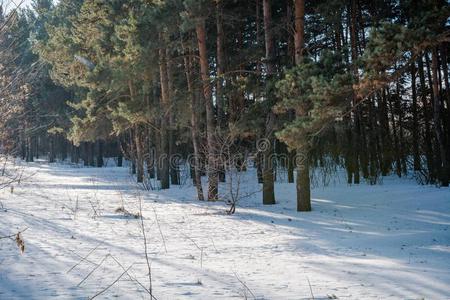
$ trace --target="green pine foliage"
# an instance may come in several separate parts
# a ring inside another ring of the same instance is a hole
[[[287,124],[284,129],[278,132],[277,136],[291,148],[294,149],[310,148],[313,138],[321,134],[323,130],[327,130],[337,121],[342,120],[342,116],[352,96],[353,91],[352,86],[352,76],[348,73],[340,55],[330,52],[324,52],[317,62],[306,58],[301,64],[285,72],[284,78],[277,83],[277,92],[279,97],[283,99],[280,103],[275,106],[275,110],[280,113],[292,110],[296,111],[296,116],[295,120]]]

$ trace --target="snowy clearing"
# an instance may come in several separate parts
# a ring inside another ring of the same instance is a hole
[[[233,216],[226,215],[226,204],[194,201],[196,192],[192,186],[176,187],[164,192],[146,192],[139,188],[128,174],[127,168],[79,168],[34,163],[26,166],[25,173],[35,175],[13,188],[1,191],[0,237],[28,228],[22,235],[26,250],[21,256],[14,240],[0,239],[0,299],[80,299],[94,296],[118,280],[97,298],[148,299],[145,289],[149,284],[140,219],[116,210],[122,206],[131,214],[138,213],[141,199],[151,269],[153,294],[158,299],[362,299],[450,299],[450,190],[418,185],[414,181],[387,177],[381,186],[351,186],[341,183],[313,189],[313,213],[295,213],[295,185],[277,184],[278,205],[268,207],[261,206],[259,193],[243,200]]]

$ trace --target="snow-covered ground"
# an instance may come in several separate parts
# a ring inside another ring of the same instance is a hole
[[[148,299],[145,291],[149,284],[143,237],[140,220],[115,211],[123,205],[131,213],[138,213],[141,199],[152,280],[152,290],[156,299],[363,299],[450,299],[450,189],[416,185],[411,179],[386,178],[381,186],[350,186],[339,182],[313,190],[313,213],[295,213],[295,186],[286,184],[277,184],[278,205],[268,207],[261,206],[259,193],[243,199],[233,216],[225,214],[227,206],[223,203],[196,202],[193,186],[175,187],[168,191],[146,192],[134,184],[126,168],[80,168],[35,163],[25,166],[24,174],[35,174],[12,189],[0,190],[0,200],[4,207],[0,211],[0,237],[28,228],[22,235],[25,245],[25,254],[20,254],[13,240],[0,239],[0,299],[86,299],[113,285],[97,298]],[[254,187],[244,182],[244,187],[249,191]]]

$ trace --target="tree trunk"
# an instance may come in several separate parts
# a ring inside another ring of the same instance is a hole
[[[398,115],[399,138],[399,153],[401,166],[401,170],[402,174],[407,175],[406,156],[404,134],[404,129],[403,118],[404,120],[403,111],[402,98],[401,96],[400,85],[398,81],[397,80],[396,89],[396,94],[397,92],[396,100],[395,104]]]
[[[178,156],[176,150],[176,139],[175,116],[173,109],[177,103],[174,103],[175,96],[174,79],[171,60],[170,52],[167,48],[166,52],[167,72],[168,83],[169,105],[167,113],[169,123],[169,147],[168,151],[169,155],[168,159],[171,183],[174,185],[180,185],[180,172],[177,158]]]
[[[295,0],[295,33],[294,37],[295,49],[295,60],[296,64],[300,63],[303,56],[304,46],[304,26],[305,4],[305,0]]]
[[[401,165],[401,161],[399,147],[399,142],[397,130],[397,124],[395,121],[395,111],[393,102],[394,100],[392,96],[388,90],[388,98],[389,108],[391,112],[391,122],[393,134],[394,147],[395,161],[396,170],[396,174],[400,177],[402,176]]]
[[[297,211],[302,212],[308,212],[312,210],[311,204],[310,183],[310,178],[309,163],[306,159],[302,166],[297,166],[298,170],[297,181]]]
[[[167,64],[166,57],[166,51],[164,48],[160,48],[159,53],[160,80],[161,90],[161,101],[160,105],[161,111],[160,135],[161,147],[157,162],[160,167],[160,177],[161,189],[170,189],[169,159],[169,140],[168,131],[169,121],[170,121],[168,116],[170,108],[170,98],[168,82]]]
[[[136,160],[134,160],[132,161],[131,170],[131,174],[134,175],[136,174]]]
[[[26,147],[27,151],[26,152],[26,162],[33,162],[33,151],[32,138],[30,137],[26,139],[27,146]]]
[[[155,135],[155,130],[149,127],[147,130],[148,134],[147,145],[148,149],[146,157],[146,164],[148,176],[151,179],[155,178],[155,148],[154,143],[155,143],[154,139]]]
[[[36,159],[39,159],[40,155],[40,139],[41,139],[40,137],[36,137],[34,143],[35,154],[34,154]]]
[[[192,73],[193,68],[192,64],[192,58],[190,48],[184,58],[186,80],[187,82],[189,96],[190,100],[191,116],[191,125],[192,129],[191,131],[194,154],[193,160],[191,164],[193,172],[193,183],[196,187],[198,200],[204,201],[204,197],[201,179],[200,149],[199,140],[199,122],[196,109],[197,103],[194,91]]]
[[[94,167],[95,165],[94,155],[95,153],[95,144],[93,142],[89,142],[89,157],[88,155],[89,166]]]
[[[55,161],[55,149],[54,136],[52,136],[54,135],[50,136],[49,159],[49,163],[54,163]]]
[[[218,122],[217,126],[220,132],[225,127],[226,123],[224,109],[224,93],[223,93],[225,65],[224,44],[223,16],[222,0],[218,0],[216,4],[216,26],[217,30],[216,47],[217,56],[216,67],[217,74],[216,85],[216,95],[217,117]],[[218,176],[220,182],[225,182],[225,169],[223,165],[219,159],[219,169]]]
[[[135,161],[136,171],[136,178],[138,183],[142,183],[144,179],[144,167],[143,148],[141,135],[141,131],[139,126],[135,126],[134,131],[134,139],[136,150],[136,157]]]
[[[142,141],[142,131],[139,125],[135,125],[131,134],[133,139],[132,143],[134,143],[135,150],[135,154],[134,165],[136,173],[136,179],[138,183],[142,183],[144,179],[144,151]],[[132,100],[136,97],[135,87],[132,81],[128,80],[128,85],[130,96]]]
[[[118,167],[122,167],[123,165],[123,155],[121,147],[121,142],[119,137],[118,139],[117,144],[118,158],[117,165]]]
[[[87,142],[83,142],[82,145],[82,151],[83,149],[82,153],[83,165],[85,166],[89,166],[88,151],[88,144]]]
[[[432,55],[432,76],[433,99],[433,114],[434,126],[436,138],[437,145],[439,150],[439,168],[438,170],[440,179],[442,186],[449,186],[449,180],[447,170],[448,170],[445,144],[443,130],[442,132],[441,111],[441,106],[438,82],[438,53],[437,48],[433,48]]]
[[[262,164],[263,194],[263,205],[271,205],[276,203],[275,199],[274,182],[274,176],[273,167],[274,159],[273,142],[272,144],[273,139],[269,138],[264,140],[264,146],[262,158],[263,160]],[[266,136],[270,136],[273,134],[272,131],[274,127],[275,117],[275,113],[269,112],[267,117],[266,124]]]
[[[447,45],[442,43],[440,52],[441,54],[441,67],[443,71],[443,77],[445,88],[445,92],[442,96],[445,100],[446,109],[443,110],[444,119],[443,117],[444,136],[446,136],[447,150],[447,173],[450,177],[450,87],[448,67]],[[442,101],[442,106],[444,106],[444,101]]]
[[[217,37],[216,41],[217,53],[217,61],[216,66],[217,70],[216,91],[216,98],[217,112],[218,126],[221,130],[225,125],[224,100],[223,90],[225,66],[224,43],[223,16],[222,0],[218,0],[216,4],[216,17]]]
[[[417,104],[416,80],[416,67],[414,62],[411,67],[411,79],[412,101],[412,113],[413,117],[412,132],[413,139],[412,143],[413,149],[413,163],[414,171],[419,171],[421,168],[420,156],[419,151],[419,143],[420,145],[418,129],[419,131]]]
[[[71,163],[76,164],[78,164],[79,157],[78,150],[80,148],[76,147],[73,143],[69,144],[71,145],[71,152],[70,156],[71,160]]]
[[[95,143],[97,143],[97,167],[102,168],[104,164],[103,157],[103,142],[99,140]]]
[[[161,159],[162,155],[161,144],[161,133],[159,132],[158,131],[155,135],[155,164],[156,176],[156,180],[159,181],[161,180],[162,169],[161,168]],[[160,120],[159,120],[157,124],[160,124]],[[161,126],[158,127],[161,128]]]
[[[218,200],[218,178],[215,143],[215,138],[214,136],[216,132],[215,126],[212,94],[210,82],[209,71],[208,57],[206,45],[206,34],[205,21],[203,18],[201,21],[197,22],[196,29],[200,59],[200,68],[201,78],[203,85],[203,89],[206,112],[207,138],[208,150],[208,201],[214,201]]]
[[[287,167],[288,183],[294,183],[295,179],[294,179],[295,161],[296,152],[293,150],[289,152],[288,151],[287,159],[288,157],[287,163]]]
[[[311,211],[311,198],[310,183],[309,160],[308,158],[309,154],[307,150],[297,149],[296,153],[304,155],[306,159],[303,162],[303,166],[299,165],[296,166],[297,170],[296,191],[297,189],[297,211]],[[295,61],[298,66],[301,63],[304,49],[304,36],[305,0],[295,0],[295,34],[294,38],[295,44]],[[294,164],[294,161],[292,161],[290,164]],[[290,158],[293,160],[294,157]]]
[[[274,179],[273,164],[273,149],[272,147],[274,138],[273,134],[275,119],[275,114],[269,109],[266,117],[265,132],[265,137],[263,154],[262,168],[263,186],[263,204],[269,205],[271,204],[275,204]],[[265,52],[266,54],[265,61],[267,72],[267,77],[268,79],[272,78],[274,71],[274,59],[275,55],[274,50],[274,45],[272,29],[272,17],[271,0],[263,0],[264,29],[265,37]],[[273,95],[266,93],[266,101],[270,102]]]
[[[80,156],[80,147],[78,146],[74,146],[74,162],[75,164],[79,164]]]
[[[378,111],[379,113],[378,117],[379,119],[381,129],[379,132],[379,139],[381,140],[382,150],[383,148],[381,167],[382,176],[387,176],[391,170],[392,164],[392,141],[390,129],[389,125],[388,106],[388,102],[385,88],[379,98],[380,107]]]
[[[354,147],[353,171],[354,179],[353,184],[360,184],[360,166],[361,142],[361,117],[360,108],[356,107],[354,111],[354,118],[353,131],[352,131]],[[351,49],[352,67],[353,75],[355,82],[359,82],[358,68],[356,64],[358,57],[358,51],[357,47],[358,43],[357,15],[357,0],[351,0],[350,17],[350,31]],[[352,106],[355,107],[359,101],[356,94],[353,92]]]
[[[424,135],[425,143],[425,152],[427,168],[429,176],[429,180],[432,184],[435,178],[434,165],[433,161],[434,161],[433,155],[432,142],[432,137],[430,125],[430,118],[431,120],[430,111],[430,106],[427,100],[427,87],[425,82],[425,78],[423,60],[422,56],[418,60],[418,70],[420,82],[420,96],[423,108],[424,122],[424,127],[425,131]]]
[[[60,140],[60,145],[61,161],[65,161],[67,158],[67,140],[63,137],[62,136],[58,139]]]
[[[369,155],[369,174],[370,184],[376,184],[377,179],[378,175],[378,172],[381,168],[381,162],[380,155],[382,151],[380,145],[380,141],[377,134],[377,128],[379,128],[376,122],[375,97],[369,100],[368,112],[369,122],[370,126],[368,132],[369,140],[372,146],[368,147]]]

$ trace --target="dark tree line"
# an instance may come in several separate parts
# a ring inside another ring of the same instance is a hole
[[[448,68],[449,30],[449,3],[440,0],[392,1],[334,0],[330,1],[272,0],[235,1],[231,0],[169,0],[165,1],[123,0],[61,0],[55,5],[49,0],[35,0],[31,8],[1,13],[0,57],[1,151],[20,156],[29,161],[36,157],[48,155],[49,160],[70,158],[74,163],[83,160],[85,165],[103,166],[103,157],[113,156],[130,160],[138,182],[156,177],[162,190],[181,183],[178,164],[190,154],[191,177],[201,201],[205,198],[201,182],[207,176],[207,200],[219,200],[219,182],[225,182],[228,168],[241,168],[244,162],[224,163],[224,144],[253,155],[258,180],[262,185],[263,204],[275,204],[274,184],[280,167],[287,171],[289,183],[296,179],[298,211],[311,211],[310,191],[311,171],[321,168],[326,174],[342,167],[346,170],[349,185],[365,181],[375,185],[381,177],[394,173],[400,176],[415,176],[420,183],[448,186],[450,171],[450,97]],[[170,160],[176,153],[182,160]]]

